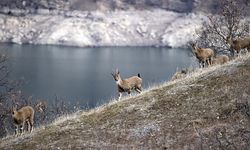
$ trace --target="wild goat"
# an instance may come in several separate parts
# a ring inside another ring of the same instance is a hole
[[[223,64],[228,62],[229,61],[229,57],[226,55],[220,55],[218,56],[212,60],[212,65]]]
[[[41,101],[35,105],[35,109],[39,112],[42,113],[46,110],[48,106],[47,102],[43,101]]]
[[[117,70],[113,73],[111,73],[114,79],[115,80],[118,87],[119,97],[119,101],[121,97],[123,92],[127,92],[130,96],[132,90],[134,90],[139,93],[143,92],[142,91],[142,80],[139,73],[138,76],[133,76],[129,78],[125,79],[122,79],[120,75],[120,73],[117,68]]]
[[[248,52],[250,51],[250,37],[246,37],[241,39],[233,40],[231,36],[228,36],[226,39],[227,42],[230,46],[232,48],[237,52],[238,55],[242,48],[243,49],[247,48]]]
[[[191,44],[192,50],[198,60],[200,65],[202,66],[200,67],[205,67],[206,62],[207,63],[209,67],[211,65],[211,61],[213,56],[214,56],[214,51],[212,49],[208,48],[201,48],[199,47],[194,43]]]
[[[15,134],[18,135],[18,132],[20,126],[20,133],[23,134],[23,132],[25,121],[27,124],[27,131],[32,132],[34,124],[34,109],[30,106],[27,106],[23,107],[17,111],[15,106],[12,110],[12,117],[14,121],[14,123],[16,126]]]
[[[188,73],[188,69],[184,69],[184,70],[179,71],[174,74],[171,79],[171,81],[175,81],[173,80],[184,78],[187,74]]]

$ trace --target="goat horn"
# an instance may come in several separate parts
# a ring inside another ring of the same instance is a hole
[[[119,74],[119,70],[117,69],[116,68],[116,73]]]

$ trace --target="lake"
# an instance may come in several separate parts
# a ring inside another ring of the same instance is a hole
[[[32,96],[37,99],[46,99],[52,101],[57,97],[72,104],[78,103],[82,106],[91,108],[113,98],[118,96],[117,87],[114,80],[111,75],[112,70],[119,68],[122,78],[125,78],[140,73],[143,80],[143,88],[145,88],[169,80],[174,73],[182,68],[197,66],[197,64],[189,49],[174,49],[166,48],[144,47],[116,47],[94,48],[85,48],[41,45],[27,45],[5,44],[1,43],[0,46],[0,51],[8,55],[9,59],[9,64],[11,72],[11,78],[17,80],[21,79],[24,81],[22,85],[22,93],[28,96]]]

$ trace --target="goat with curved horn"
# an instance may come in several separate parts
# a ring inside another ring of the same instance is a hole
[[[238,53],[236,54],[239,54],[241,50],[247,48],[248,52],[250,51],[250,37],[241,38],[234,40],[233,40],[231,36],[228,36],[226,39],[227,42],[230,46],[232,48]]]
[[[196,43],[193,43],[191,44],[192,50],[194,54],[198,60],[200,65],[202,66],[200,67],[205,67],[206,62],[208,65],[209,66],[210,66],[212,61],[212,57],[214,57],[214,51],[212,49],[208,48],[202,48],[198,47]]]
[[[123,92],[127,92],[130,96],[132,90],[134,90],[139,93],[143,92],[142,91],[142,79],[139,73],[137,76],[134,76],[124,79],[121,78],[120,73],[118,69],[115,69],[117,70],[113,73],[111,73],[111,74],[116,82],[118,88],[119,96],[119,101],[121,97]]]
[[[12,117],[14,121],[14,123],[16,126],[15,134],[18,135],[19,131],[19,126],[20,128],[20,133],[23,134],[24,125],[26,122],[28,126],[27,129],[30,132],[32,132],[34,124],[34,109],[30,106],[27,106],[23,107],[21,109],[17,110],[16,107],[12,108]]]

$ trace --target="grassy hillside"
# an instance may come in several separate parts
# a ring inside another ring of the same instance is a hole
[[[249,56],[232,61],[227,65],[213,67],[202,70],[198,70],[187,77],[173,82],[166,83],[158,87],[153,88],[134,97],[124,99],[118,102],[114,102],[86,112],[81,112],[68,117],[62,118],[50,125],[37,129],[31,134],[26,134],[17,138],[9,136],[0,141],[0,149],[82,149],[86,148],[101,149],[186,149],[248,149],[250,144],[250,108],[249,104],[250,98],[250,56]]]

